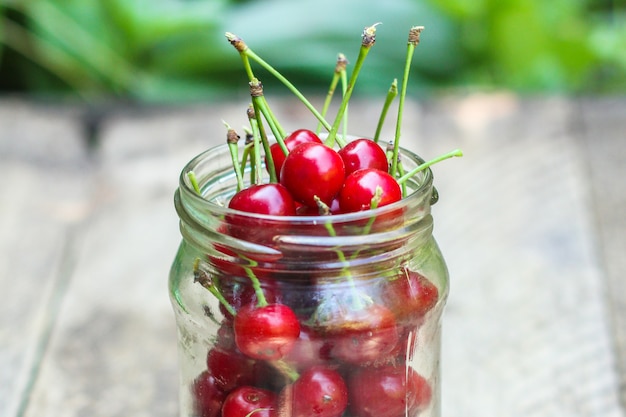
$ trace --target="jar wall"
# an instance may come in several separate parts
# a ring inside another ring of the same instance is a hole
[[[252,386],[266,390],[276,396],[274,415],[302,416],[314,390],[314,379],[326,378],[325,386],[333,386],[337,390],[326,394],[325,416],[365,417],[440,416],[440,395],[439,372],[441,315],[448,294],[448,274],[442,255],[432,235],[433,222],[430,213],[431,174],[427,172],[414,179],[409,196],[394,206],[376,209],[378,223],[368,224],[368,216],[364,214],[280,219],[260,217],[257,228],[248,215],[230,212],[223,206],[235,189],[222,147],[199,156],[184,169],[176,199],[183,238],[170,271],[169,289],[178,329],[181,417],[219,416],[226,397],[241,386]],[[236,316],[243,317],[246,307],[264,305],[288,305],[299,322],[299,336],[277,350],[246,351],[247,338],[235,336]],[[186,173],[194,170],[203,191],[203,198],[198,198],[186,182]],[[420,163],[420,159],[403,150],[407,169]],[[386,396],[382,386],[392,386],[401,391]],[[233,233],[234,227],[243,223],[245,233]]]

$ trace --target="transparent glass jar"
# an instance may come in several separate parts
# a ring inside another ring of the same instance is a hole
[[[431,170],[422,171],[407,182],[407,196],[399,202],[365,212],[326,216],[261,216],[228,209],[228,201],[235,191],[236,179],[226,144],[200,154],[183,169],[174,199],[183,238],[170,271],[169,290],[178,328],[181,417],[230,417],[253,403],[254,416],[385,417],[440,416],[440,340],[441,316],[448,293],[448,274],[443,257],[432,235],[433,221],[430,211],[433,190]],[[414,154],[401,149],[402,165],[406,172],[424,161]],[[193,171],[202,193],[196,193],[188,178]],[[271,317],[263,322],[261,310]],[[299,329],[294,330],[294,316]]]

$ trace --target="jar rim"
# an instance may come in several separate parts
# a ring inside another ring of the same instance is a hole
[[[229,214],[265,220],[278,223],[316,224],[323,218],[324,222],[337,223],[345,223],[368,219],[374,216],[383,215],[403,207],[410,201],[427,197],[427,206],[430,206],[430,195],[432,191],[433,175],[431,168],[427,168],[417,173],[409,179],[413,186],[408,194],[399,201],[373,209],[357,212],[334,214],[326,216],[314,215],[306,215],[284,216],[251,213],[230,208],[226,205],[220,204],[197,193],[191,183],[188,174],[196,171],[200,164],[206,161],[209,157],[222,153],[229,152],[227,144],[222,144],[210,148],[197,155],[188,162],[182,170],[179,177],[179,189],[180,197],[194,205],[202,206],[216,215],[225,215]],[[400,147],[400,155],[403,160],[407,159],[418,165],[426,162],[419,156],[410,150]],[[234,171],[231,166],[232,175],[234,176]]]

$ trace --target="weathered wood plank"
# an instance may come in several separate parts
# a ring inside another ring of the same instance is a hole
[[[597,257],[586,164],[573,128],[573,118],[578,115],[570,102],[558,99],[520,101],[508,95],[476,96],[428,104],[422,113],[420,135],[427,154],[433,155],[458,146],[465,150],[465,158],[448,162],[436,168],[436,183],[442,199],[434,208],[436,219],[435,233],[448,260],[451,274],[451,296],[444,320],[443,356],[444,416],[623,416],[618,397],[616,361],[608,320],[601,260]]]
[[[167,292],[167,275],[179,241],[178,220],[173,205],[173,195],[180,171],[186,162],[214,141],[208,120],[215,120],[220,132],[224,132],[219,116],[213,112],[178,109],[179,111],[129,114],[114,117],[104,122],[97,157],[96,205],[93,217],[81,236],[81,248],[50,347],[28,409],[25,416],[172,416],[176,414],[178,377],[175,327]]]
[[[626,188],[624,181],[626,174],[626,123],[624,119],[626,112],[626,101],[618,98],[588,99],[581,102],[580,134],[582,138],[591,181],[591,189],[593,201],[593,208],[598,229],[597,242],[607,280],[607,297],[610,302],[611,321],[615,344],[618,354],[618,363],[620,375],[620,388],[622,404],[626,408],[626,282],[624,278],[626,273]]]
[[[0,286],[4,298],[0,306],[0,410],[0,416],[15,417],[28,399],[30,388],[37,375],[38,368],[63,297],[68,278],[68,271],[71,267],[74,231],[89,212],[89,185],[91,178],[88,171],[88,159],[76,114],[63,110],[36,107],[17,100],[3,100],[0,104],[0,209]]]

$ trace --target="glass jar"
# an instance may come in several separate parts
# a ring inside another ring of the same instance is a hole
[[[433,192],[431,170],[422,171],[406,182],[406,197],[393,204],[363,212],[326,216],[263,216],[227,209],[229,199],[236,191],[236,179],[226,144],[199,154],[183,169],[174,199],[183,238],[170,271],[169,291],[177,323],[180,373],[180,417],[228,417],[232,415],[275,416],[363,417],[440,416],[439,368],[441,315],[448,293],[448,273],[440,251],[432,235],[431,199]],[[417,155],[401,149],[402,168],[407,172],[423,162]],[[202,194],[197,193],[188,178],[193,171]],[[247,406],[256,412],[250,415]]]

